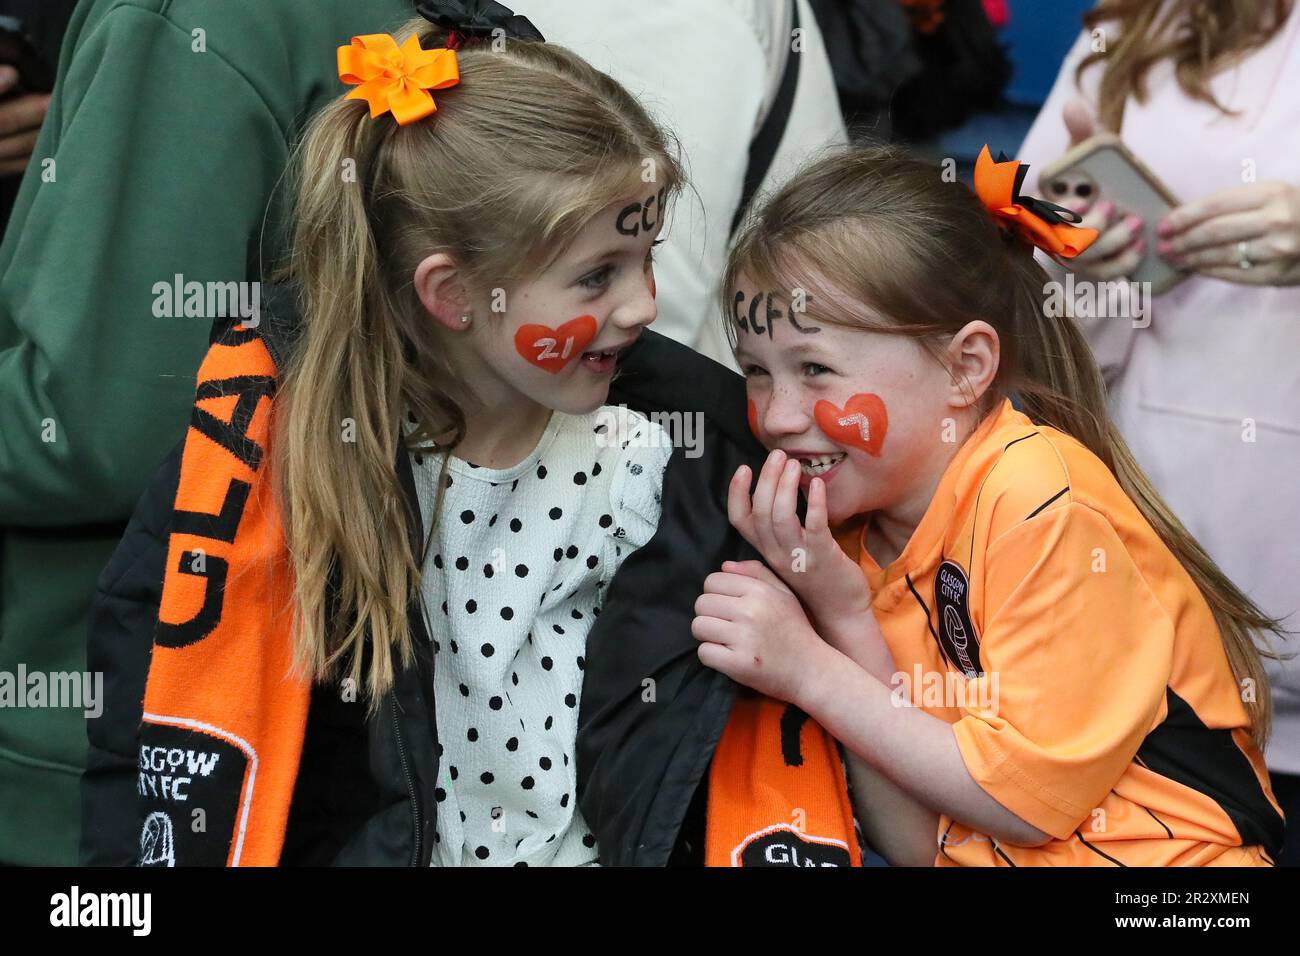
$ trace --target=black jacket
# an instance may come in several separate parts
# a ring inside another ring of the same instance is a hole
[[[699,664],[690,625],[704,577],[726,561],[758,557],[726,520],[725,490],[738,465],[760,466],[765,454],[747,428],[744,382],[736,373],[648,329],[622,359],[607,401],[644,412],[701,413],[700,456],[675,446],[663,477],[661,523],[651,540],[624,560],[589,637],[577,748],[579,806],[598,840],[603,864],[661,865],[699,860],[704,775],[735,695],[731,680]],[[281,864],[429,865],[433,842],[437,767],[432,644],[418,606],[409,614],[416,653],[414,666],[401,670],[373,720],[326,685],[314,688]],[[89,755],[82,781],[82,865],[131,865],[138,859],[143,819],[136,791],[142,705],[160,599],[181,455],[179,444],[152,479],[98,584],[89,630],[88,667],[104,674],[105,713],[88,723]],[[300,321],[291,290],[266,288],[259,332],[281,370],[295,346]],[[421,525],[409,454],[401,450],[396,465],[410,511],[412,539],[418,545]],[[642,701],[651,686],[655,703]]]

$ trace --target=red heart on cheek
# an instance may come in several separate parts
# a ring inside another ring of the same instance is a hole
[[[814,407],[814,417],[822,432],[837,442],[859,448],[878,458],[888,430],[888,418],[885,404],[879,396],[871,393],[860,393],[851,396],[843,409],[826,400],[819,400]]]
[[[751,432],[755,438],[761,440],[759,433],[757,411],[755,402],[750,398],[748,401],[748,421]]]
[[[516,349],[523,358],[532,364],[552,374],[560,372],[571,361],[578,359],[597,334],[597,323],[593,316],[585,315],[569,321],[557,328],[539,324],[524,324],[516,331],[514,340]]]

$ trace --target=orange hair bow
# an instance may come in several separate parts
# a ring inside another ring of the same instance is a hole
[[[1089,247],[1099,235],[1099,230],[1075,226],[1082,218],[1064,207],[1033,197],[1021,197],[1020,190],[1029,166],[1001,155],[995,163],[986,144],[977,159],[974,175],[975,191],[984,205],[1002,225],[1009,228],[1027,241],[1046,252],[1066,258],[1072,258]]]
[[[460,82],[456,53],[449,49],[424,50],[420,45],[418,36],[411,36],[400,48],[392,36],[385,33],[352,37],[351,45],[337,47],[338,76],[346,84],[361,84],[347,95],[346,99],[365,99],[369,105],[371,118],[375,118],[390,111],[401,126],[423,118],[436,111],[437,107],[429,90],[450,87]]]

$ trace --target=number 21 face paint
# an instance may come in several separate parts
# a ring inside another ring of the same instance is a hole
[[[860,393],[852,395],[842,409],[830,401],[820,400],[814,405],[814,417],[821,431],[836,442],[858,448],[875,457],[879,457],[887,434],[888,418],[886,406],[878,395],[871,393]]]
[[[597,336],[597,324],[594,316],[585,315],[571,320],[556,328],[541,324],[524,324],[516,331],[514,339],[516,350],[525,360],[551,374],[557,374],[571,362],[580,358],[587,345]]]

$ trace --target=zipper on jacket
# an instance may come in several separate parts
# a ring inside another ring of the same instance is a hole
[[[407,785],[411,803],[414,832],[414,851],[410,867],[419,866],[421,858],[422,832],[420,818],[420,810],[416,792],[407,761],[398,716],[396,695],[392,693],[390,697],[394,731],[401,766]]]

